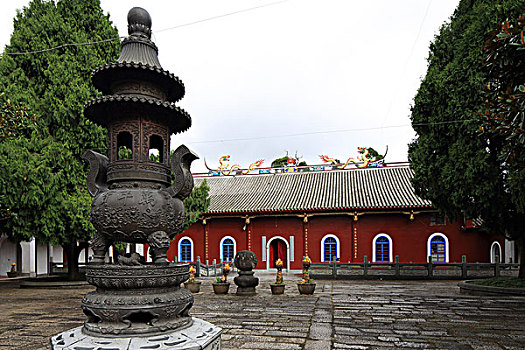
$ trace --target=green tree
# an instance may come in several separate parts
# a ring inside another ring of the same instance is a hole
[[[485,46],[487,55],[484,62],[484,71],[487,76],[484,92],[485,100],[481,114],[485,123],[482,131],[487,133],[492,139],[499,136],[502,140],[502,151],[499,158],[506,170],[505,175],[510,191],[511,198],[520,212],[525,212],[525,151],[525,95],[525,17],[521,13],[518,18],[506,20],[496,29],[492,32],[492,36]]]
[[[37,116],[31,112],[28,108],[23,106],[12,104],[9,99],[6,99],[4,93],[0,97],[0,142],[8,138],[14,138],[19,136],[30,137],[32,132],[37,129]]]
[[[291,159],[295,161],[295,165],[293,166],[307,166],[307,163],[304,161],[300,161],[298,160],[302,157],[298,157],[296,152],[295,157],[292,157],[288,156],[288,152],[287,151],[287,155],[283,156],[284,157],[277,158],[272,161],[271,166],[273,168],[285,167],[289,165],[287,160]]]
[[[186,210],[187,218],[184,226],[184,230],[185,230],[194,223],[195,223],[202,214],[202,213],[206,212],[210,204],[209,193],[210,188],[207,184],[206,179],[204,179],[200,186],[195,186],[192,191],[188,197],[184,199],[184,205]]]
[[[279,167],[283,167],[287,165],[287,162],[289,158],[288,156],[284,156],[284,157],[277,158],[272,161],[271,166],[272,168]]]
[[[413,184],[417,194],[432,201],[439,210],[453,220],[464,216],[483,218],[483,229],[490,233],[501,234],[516,241],[520,249],[521,260],[520,277],[525,279],[524,227],[525,215],[515,204],[505,175],[506,170],[500,159],[504,144],[501,136],[480,133],[481,119],[478,114],[484,102],[483,86],[487,79],[481,64],[486,54],[483,48],[486,42],[491,37],[490,28],[494,28],[508,17],[516,18],[523,11],[525,4],[523,0],[461,0],[449,23],[444,24],[430,47],[427,73],[414,100],[411,117],[413,127],[417,134],[416,138],[409,146],[409,159],[414,172]]]
[[[80,159],[86,149],[105,151],[106,130],[87,121],[83,114],[83,103],[99,94],[91,84],[90,75],[95,67],[117,59],[119,51],[118,39],[94,45],[73,45],[47,51],[45,49],[71,43],[79,43],[118,38],[118,32],[101,8],[99,0],[68,0],[54,1],[34,0],[14,18],[14,30],[9,44],[5,49],[6,53],[45,50],[35,54],[10,55],[4,54],[0,60],[0,91],[15,105],[27,106],[39,116],[39,134],[26,138],[20,137],[2,141],[2,169],[10,169],[14,177],[1,177],[12,181],[2,182],[1,195],[13,209],[14,214],[3,220],[2,231],[21,241],[35,236],[39,241],[62,245],[67,255],[70,278],[78,277],[78,254],[82,247],[77,243],[87,241],[94,230],[88,220],[90,201],[85,185],[88,165]],[[21,204],[17,207],[14,198],[21,199]]]

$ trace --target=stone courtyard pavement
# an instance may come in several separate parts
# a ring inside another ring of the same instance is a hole
[[[295,283],[300,278],[293,276],[285,277],[287,287],[284,296],[272,296],[268,285],[273,276],[256,273],[262,280],[256,297],[238,297],[234,294],[220,296],[212,294],[211,279],[204,279],[200,294],[196,294],[192,315],[203,319],[223,328],[222,350],[259,349],[443,349],[525,349],[525,297],[468,296],[459,294],[457,281],[347,281],[316,280],[317,286],[314,296],[299,295]],[[94,288],[82,287],[59,289],[20,289],[2,284],[0,288],[0,349],[49,349],[49,337],[82,324],[84,317],[80,309],[81,296]],[[232,278],[231,294],[235,292]]]

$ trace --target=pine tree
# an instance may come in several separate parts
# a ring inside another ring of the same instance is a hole
[[[205,179],[204,179],[200,186],[195,186],[192,191],[192,192],[188,197],[184,199],[184,205],[186,210],[187,218],[185,223],[184,230],[186,230],[191,224],[195,223],[202,214],[207,211],[210,203],[209,194],[210,189]]]
[[[500,155],[504,148],[504,139],[500,136],[479,132],[484,120],[478,115],[483,108],[484,96],[483,89],[488,77],[483,68],[483,61],[487,54],[484,45],[491,37],[491,31],[507,18],[517,18],[525,8],[524,0],[461,0],[449,23],[444,24],[430,47],[427,73],[414,100],[411,117],[417,136],[409,146],[409,159],[414,172],[413,184],[417,194],[432,201],[438,209],[453,220],[465,216],[483,219],[483,229],[492,234],[501,234],[510,239],[515,239],[520,249],[521,260],[520,277],[525,279],[525,232],[523,225],[525,214],[513,200],[513,190],[507,181],[505,164],[501,160]]]
[[[38,117],[38,131],[28,135],[8,138],[0,141],[0,169],[1,175],[0,190],[1,208],[11,213],[2,220],[0,230],[18,240],[26,240],[34,237],[40,242],[62,245],[67,255],[69,278],[78,278],[78,254],[94,231],[89,221],[90,199],[85,186],[88,165],[80,159],[85,149],[95,149],[105,154],[106,131],[87,120],[83,114],[83,104],[98,94],[91,82],[90,75],[95,67],[116,60],[119,52],[118,33],[107,15],[103,14],[99,0],[70,0],[52,1],[34,0],[14,18],[14,30],[9,44],[5,49],[6,53],[45,50],[35,54],[10,55],[4,54],[0,60],[0,91],[13,105],[31,109]],[[81,43],[97,41],[107,39],[114,39],[100,44],[67,46],[47,51],[46,49],[70,43]]]

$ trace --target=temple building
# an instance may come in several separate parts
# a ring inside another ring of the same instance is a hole
[[[307,254],[315,263],[337,259],[342,262],[362,262],[365,256],[372,262],[393,262],[398,255],[400,262],[426,262],[430,255],[435,262],[460,262],[464,254],[469,262],[518,262],[518,254],[514,242],[481,232],[471,220],[460,220],[453,222],[441,216],[431,203],[416,196],[410,182],[413,175],[408,164],[389,163],[377,168],[331,170],[327,167],[308,167],[306,171],[287,172],[282,169],[255,169],[247,175],[226,176],[200,175],[194,177],[197,186],[205,179],[210,188],[210,207],[200,220],[175,237],[168,252],[168,260],[196,261],[199,256],[202,263],[232,260],[237,251],[248,249],[256,253],[258,261],[256,269],[264,270],[273,268],[276,259],[281,258],[286,269],[301,270],[301,258]],[[0,239],[0,276],[5,276],[13,261],[19,273],[34,275],[49,274],[52,263],[59,267],[67,263],[61,247],[33,241],[16,243],[3,236]],[[85,265],[94,252],[83,248],[78,261]],[[149,258],[147,245],[136,244],[134,249]],[[107,259],[113,259],[111,248]],[[128,246],[128,252],[134,248]]]
[[[435,262],[461,262],[463,254],[471,262],[510,261],[513,252],[504,252],[505,241],[503,237],[490,235],[479,231],[471,221],[460,220],[452,222],[439,214],[430,202],[417,196],[410,182],[413,174],[408,164],[392,165],[386,163],[384,167],[342,170],[305,171],[292,172],[275,172],[253,175],[196,177],[196,186],[206,179],[211,201],[208,211],[186,231],[175,237],[168,252],[168,259],[182,261],[194,261],[199,257],[202,262],[227,261],[232,260],[238,250],[249,250],[254,251],[258,259],[257,269],[271,269],[278,258],[283,260],[285,269],[300,270],[302,257],[307,255],[315,262],[339,261],[344,262],[362,262],[365,256],[372,262],[393,262],[398,255],[400,262],[426,262],[429,256]]]

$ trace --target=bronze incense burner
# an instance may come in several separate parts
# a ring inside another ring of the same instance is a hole
[[[180,146],[170,157],[169,150],[170,135],[187,130],[191,125],[191,117],[174,104],[184,96],[184,85],[178,78],[163,69],[158,60],[158,49],[151,39],[151,17],[142,8],[132,8],[128,15],[128,37],[122,41],[121,54],[117,61],[97,68],[92,74],[93,85],[105,95],[85,103],[85,114],[90,120],[108,129],[108,157],[89,149],[83,156],[91,164],[86,186],[94,198],[91,207],[91,222],[97,231],[90,244],[95,256],[87,267],[87,281],[98,289],[86,295],[82,302],[83,311],[89,317],[85,322],[83,332],[90,335],[123,336],[158,334],[191,326],[192,322],[189,310],[193,304],[193,295],[179,285],[189,278],[189,265],[170,263],[166,255],[171,239],[181,231],[187,218],[182,200],[190,194],[193,187],[193,179],[190,169],[191,162],[199,158],[185,146]],[[115,242],[140,243],[149,244],[152,263],[144,263],[144,258],[135,253],[116,264],[104,263],[108,247]]]

